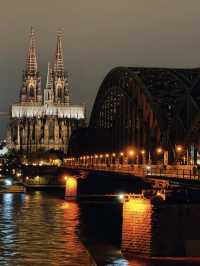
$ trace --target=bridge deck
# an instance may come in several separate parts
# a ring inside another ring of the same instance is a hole
[[[194,173],[191,166],[180,168],[182,167],[176,167],[176,166],[169,168],[165,169],[159,166],[155,166],[133,165],[123,165],[125,166],[119,165],[112,165],[108,166],[104,165],[83,165],[77,164],[75,165],[65,165],[65,167],[69,168],[82,170],[110,172],[116,173],[127,174],[143,178],[147,180],[156,179],[166,180],[177,181],[191,181],[195,184],[200,184],[200,172],[198,173],[199,172]]]

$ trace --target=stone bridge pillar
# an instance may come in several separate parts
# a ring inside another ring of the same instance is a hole
[[[132,254],[144,256],[151,256],[151,221],[152,209],[151,205],[150,200],[142,198],[130,198],[124,202],[123,207],[123,216],[122,239],[122,252],[128,254]]]
[[[200,204],[169,204],[164,201],[159,203],[153,200],[142,198],[135,198],[131,196],[126,200],[124,201],[123,208],[122,246],[122,252],[126,255],[138,255],[144,257],[191,257],[200,256],[200,233],[199,229],[200,219],[199,213],[200,213]]]
[[[75,199],[77,195],[77,179],[75,177],[67,176],[65,178],[65,197],[68,199]]]

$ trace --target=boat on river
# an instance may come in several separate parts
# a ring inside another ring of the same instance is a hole
[[[2,178],[4,179],[0,179],[0,193],[24,193],[26,190],[25,186],[21,183],[22,182],[12,180],[7,178]]]

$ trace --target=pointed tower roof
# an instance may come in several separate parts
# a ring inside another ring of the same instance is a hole
[[[50,62],[49,61],[48,66],[47,79],[46,83],[46,87],[47,89],[51,89],[53,86],[53,79],[52,70]]]
[[[36,48],[35,33],[33,27],[31,27],[30,36],[30,41],[28,51],[26,62],[26,70],[27,72],[32,74],[37,72],[37,61]]]
[[[54,70],[55,72],[64,73],[64,65],[63,48],[62,42],[63,40],[63,31],[61,30],[59,30],[57,34],[57,41],[56,52],[54,66]]]

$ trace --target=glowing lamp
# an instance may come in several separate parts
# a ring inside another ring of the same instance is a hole
[[[118,196],[119,200],[123,200],[124,198],[124,194],[119,194]]]
[[[164,151],[163,150],[160,146],[158,149],[157,147],[157,153],[160,154]]]
[[[9,179],[5,179],[4,181],[6,186],[11,186],[12,185],[12,181]]]
[[[134,151],[132,150],[130,150],[129,153],[130,156],[133,156],[134,155]]]
[[[177,153],[178,152],[182,152],[183,148],[181,145],[177,145],[176,148]]]

